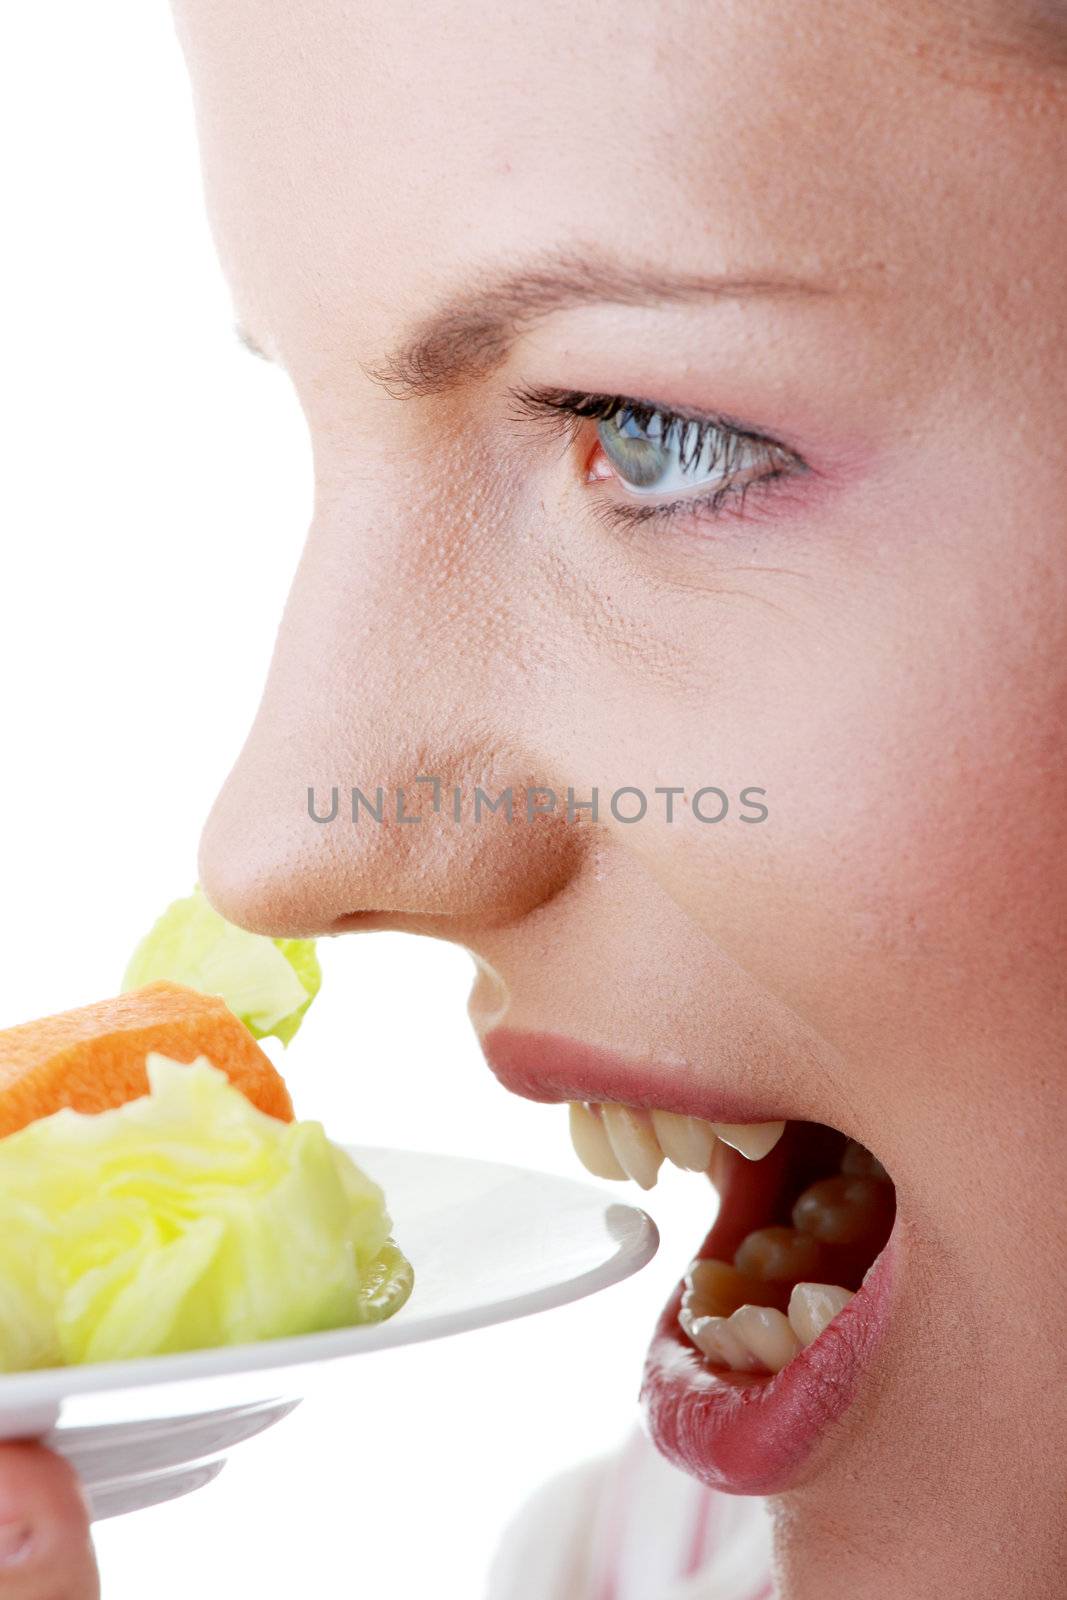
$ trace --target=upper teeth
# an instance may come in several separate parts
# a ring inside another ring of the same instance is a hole
[[[612,1150],[625,1172],[644,1189],[650,1189],[655,1185],[664,1154],[652,1125],[649,1114],[620,1104],[606,1104],[601,1107],[601,1115]]]
[[[715,1123],[711,1125],[719,1138],[751,1160],[760,1160],[777,1144],[785,1129],[784,1120],[764,1123],[736,1124]]]
[[[583,1165],[596,1176],[609,1179],[625,1179],[627,1174],[614,1155],[604,1124],[592,1109],[580,1102],[571,1102],[569,1107],[571,1137],[575,1151]]]
[[[782,1121],[748,1124],[711,1123],[701,1118],[658,1110],[650,1112],[615,1103],[593,1104],[570,1102],[570,1128],[575,1151],[587,1169],[600,1178],[631,1178],[646,1190],[654,1186],[664,1157],[685,1170],[706,1171],[718,1137],[751,1160],[761,1160],[777,1143],[786,1127]]]
[[[672,1163],[684,1170],[707,1171],[716,1137],[711,1124],[698,1118],[653,1109],[651,1116],[654,1131],[664,1154]]]

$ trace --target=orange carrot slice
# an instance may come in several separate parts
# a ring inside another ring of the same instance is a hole
[[[0,1138],[65,1106],[89,1114],[110,1109],[148,1093],[145,1054],[154,1050],[185,1064],[204,1055],[259,1109],[286,1122],[294,1119],[293,1107],[283,1080],[248,1030],[221,999],[168,981],[157,981],[111,999],[0,1031]]]

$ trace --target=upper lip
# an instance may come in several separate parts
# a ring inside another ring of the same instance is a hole
[[[544,1102],[575,1100],[622,1103],[641,1108],[671,1111],[723,1123],[747,1123],[803,1117],[807,1114],[790,1107],[787,1097],[773,1105],[744,1089],[710,1081],[691,1063],[675,1060],[637,1059],[551,1031],[525,1031],[497,1025],[481,1036],[481,1046],[489,1066],[505,1088],[528,1099]]]

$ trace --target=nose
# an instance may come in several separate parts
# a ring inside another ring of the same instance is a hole
[[[575,871],[586,829],[568,822],[548,759],[522,731],[530,692],[517,639],[522,631],[515,580],[426,540],[406,544],[373,533],[356,543],[341,522],[312,529],[285,608],[259,709],[244,745],[206,820],[199,855],[199,880],[218,911],[241,926],[277,937],[311,936],[362,927],[401,929],[463,939],[467,929],[512,921],[553,896]]]

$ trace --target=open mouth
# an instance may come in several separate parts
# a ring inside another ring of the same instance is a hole
[[[576,1065],[589,1085],[589,1047],[566,1053],[558,1036],[500,1035],[482,1041],[491,1064],[506,1084],[536,1098],[569,1098],[572,1139],[581,1162],[599,1178],[635,1180],[646,1191],[654,1185],[663,1162],[709,1176],[719,1195],[718,1215],[660,1319],[648,1356],[642,1395],[652,1433],[663,1453],[705,1481],[727,1491],[766,1494],[788,1487],[818,1439],[849,1405],[887,1319],[896,1199],[893,1181],[871,1151],[839,1130],[811,1121],[716,1122],[691,1114],[637,1103],[638,1081],[606,1057],[602,1083],[628,1099],[575,1099]],[[552,1043],[552,1066],[535,1086],[530,1048],[535,1037]]]
[[[851,1300],[891,1234],[896,1198],[887,1172],[867,1149],[832,1129],[816,1123],[713,1124],[694,1117],[622,1106],[571,1102],[571,1130],[576,1152],[588,1170],[603,1178],[631,1179],[650,1189],[665,1158],[683,1169],[707,1172],[724,1196],[717,1224],[687,1271],[677,1314],[678,1325],[714,1370],[761,1374],[776,1373],[816,1339]]]

